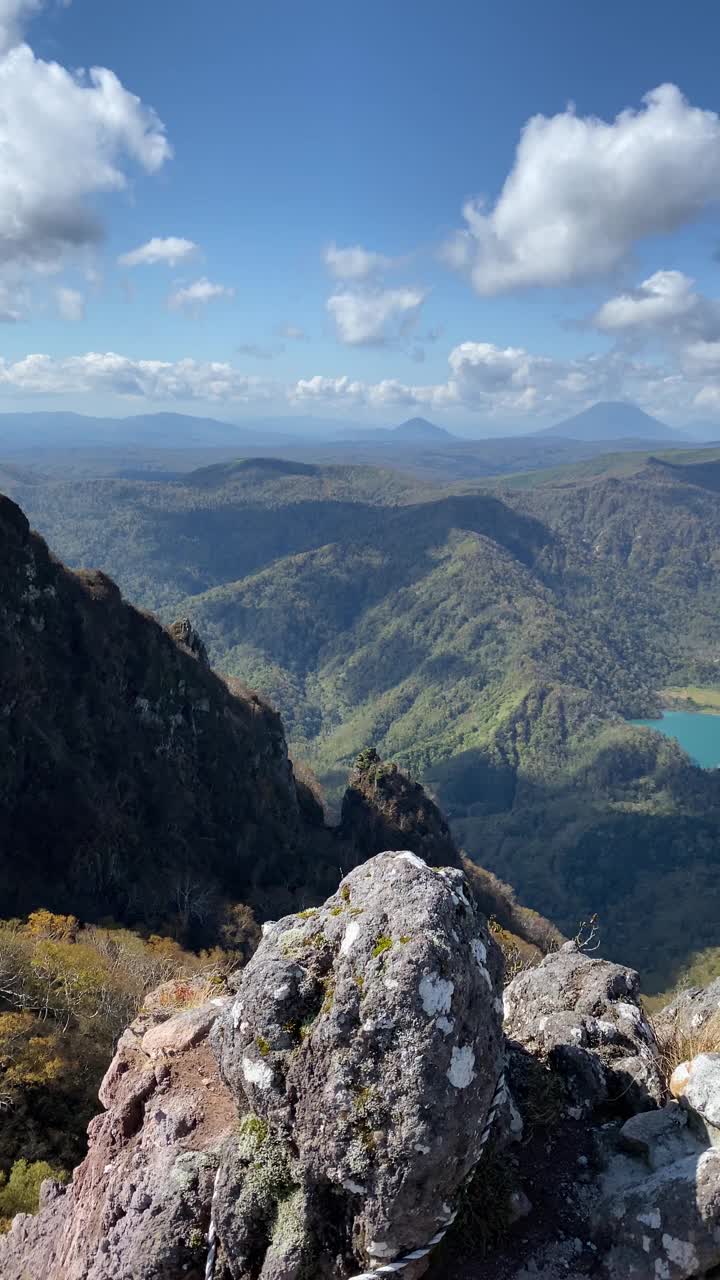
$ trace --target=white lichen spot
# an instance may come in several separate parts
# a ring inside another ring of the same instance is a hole
[[[386,978],[383,985],[390,990],[397,990],[399,987],[399,983],[396,979],[390,978]]]
[[[484,967],[487,957],[487,949],[484,943],[481,939],[477,938],[472,940],[470,945],[474,957],[479,967]]]
[[[240,1024],[242,1017],[243,1009],[241,1000],[237,1000],[232,1009],[232,1019],[234,1028],[237,1030]]]
[[[651,1246],[651,1239],[647,1236],[643,1236],[642,1241],[643,1252],[649,1253]]]
[[[449,1019],[444,1016],[437,1018],[436,1025],[441,1032],[446,1036],[452,1033],[455,1024],[454,1019]]]
[[[340,949],[340,954],[344,956],[348,955],[357,940],[360,933],[360,924],[358,920],[354,919],[349,922],[346,928],[342,943]]]
[[[653,1229],[659,1229],[661,1226],[661,1216],[658,1209],[653,1209],[649,1213],[637,1215],[637,1221],[643,1225],[647,1226]]]
[[[253,1084],[257,1087],[262,1090],[268,1089],[272,1084],[274,1075],[272,1067],[268,1064],[245,1056],[242,1060],[243,1075],[246,1082]]]
[[[496,1013],[502,1017],[504,1014],[504,1003],[502,999],[497,996],[494,1001],[494,1009]]]
[[[379,1258],[394,1257],[395,1251],[395,1247],[385,1242],[379,1241],[371,1241],[367,1247],[370,1254]]]
[[[262,924],[262,935],[265,936],[274,930],[275,926],[277,922],[268,920]]]
[[[363,1195],[366,1193],[366,1188],[362,1185],[350,1179],[346,1179],[342,1183],[343,1188],[347,1191],[354,1194]]]
[[[688,1275],[696,1274],[700,1268],[700,1264],[696,1250],[693,1244],[663,1233],[662,1240],[662,1246],[671,1262],[682,1268],[683,1274]]]
[[[641,1019],[641,1012],[637,1006],[623,1001],[618,1001],[615,1005],[615,1009],[619,1016],[624,1017],[636,1025]]]
[[[669,1262],[659,1258],[655,1260],[654,1268],[656,1280],[670,1280],[670,1271]]]
[[[438,1014],[446,1014],[450,1012],[454,985],[451,981],[441,978],[439,974],[423,975],[419,985],[419,994],[425,1013],[429,1016],[433,1017]]]
[[[448,1080],[455,1088],[462,1089],[467,1088],[472,1082],[475,1077],[475,1055],[471,1045],[466,1045],[461,1048],[454,1046],[452,1052],[450,1067],[447,1073]]]
[[[423,1155],[429,1155],[432,1149],[428,1146],[425,1146],[417,1142],[414,1147],[415,1151]]]
[[[276,1000],[281,1001],[287,998],[290,994],[291,988],[288,982],[282,984],[273,991],[273,999]]]
[[[431,870],[430,869],[427,864],[419,857],[410,851],[402,851],[395,855],[398,860],[402,860],[407,862],[411,865],[425,871]]]

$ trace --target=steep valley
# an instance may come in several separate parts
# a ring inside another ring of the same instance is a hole
[[[188,615],[204,638],[213,667],[259,690],[282,714],[293,753],[320,773],[332,806],[355,756],[368,745],[427,781],[450,816],[456,836],[473,858],[512,884],[522,900],[572,934],[592,913],[600,916],[605,954],[640,967],[649,990],[670,986],[696,954],[717,946],[720,780],[693,765],[673,742],[624,723],[657,711],[659,690],[672,684],[712,684],[717,678],[717,620],[720,613],[720,503],[713,450],[652,455],[624,453],[490,490],[440,489],[394,471],[259,459],[215,465],[174,480],[60,479],[13,484],[35,524],[70,565],[97,565],[116,577],[130,599],[165,616]]]

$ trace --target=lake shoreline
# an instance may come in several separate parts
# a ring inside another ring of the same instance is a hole
[[[679,707],[678,701],[662,710],[660,717],[634,719],[627,722],[635,727],[650,729],[676,741],[695,764],[704,769],[720,769],[720,708],[707,704],[701,709],[697,704],[685,698]]]

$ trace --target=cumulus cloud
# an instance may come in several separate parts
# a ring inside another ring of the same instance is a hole
[[[327,301],[326,306],[334,321],[337,336],[340,342],[349,345],[382,345],[390,339],[407,333],[415,323],[426,295],[422,290],[410,288],[347,290],[331,296]]]
[[[595,327],[606,333],[637,338],[654,335],[675,339],[720,336],[720,306],[694,291],[695,281],[680,271],[658,271],[633,290],[626,292],[608,300],[593,317]]]
[[[29,18],[43,6],[44,0],[0,0],[0,55],[21,42],[26,22]]]
[[[85,318],[85,300],[83,294],[79,291],[71,288],[61,287],[56,290],[56,301],[61,316],[68,321],[79,321]]]
[[[0,0],[0,264],[14,263],[43,270],[56,269],[65,251],[98,241],[103,229],[89,202],[98,193],[122,190],[128,185],[128,162],[151,174],[157,172],[172,154],[163,126],[156,114],[125,88],[113,72],[101,67],[72,73],[56,63],[39,60],[26,44],[19,43],[22,19],[40,5],[12,0]]]
[[[641,109],[622,111],[611,124],[593,117],[579,118],[572,106],[554,117],[534,116],[524,127],[512,169],[493,208],[488,210],[481,199],[467,202],[463,211],[466,226],[445,246],[444,255],[451,265],[468,273],[477,292],[486,296],[524,287],[569,285],[616,269],[637,242],[649,236],[667,234],[698,217],[706,207],[720,199],[720,116],[690,105],[675,85],[664,84],[645,95]]]
[[[658,380],[658,370],[634,363],[620,353],[587,357],[582,360],[562,361],[513,347],[502,348],[490,343],[464,342],[452,349],[448,358],[448,378],[444,383],[426,385],[406,384],[396,380],[369,383],[344,376],[331,378],[320,375],[298,381],[289,393],[291,400],[377,408],[400,404],[421,408],[466,408],[477,412],[487,419],[510,420],[515,424],[538,417],[560,417],[597,400],[619,398],[627,393],[642,399],[642,390]]]
[[[168,306],[174,310],[180,310],[195,311],[213,301],[223,298],[232,298],[236,294],[234,289],[218,283],[213,283],[204,277],[189,285],[180,287],[171,294],[168,299]]]
[[[379,253],[368,250],[359,245],[341,248],[332,242],[323,252],[323,260],[333,276],[342,281],[358,281],[363,280],[392,266],[394,260]]]
[[[139,397],[153,401],[181,401],[186,400],[247,402],[268,398],[274,391],[273,385],[255,377],[245,375],[226,362],[205,362],[186,359],[175,362],[130,359],[117,353],[89,353],[57,360],[46,354],[33,354],[13,363],[0,359],[0,391],[52,394],[99,392],[113,395]]]
[[[169,237],[165,238],[153,237],[150,241],[135,249],[122,255],[117,259],[120,265],[130,267],[145,265],[167,264],[172,267],[185,260],[196,252],[198,247],[194,242],[188,239],[176,237]]]

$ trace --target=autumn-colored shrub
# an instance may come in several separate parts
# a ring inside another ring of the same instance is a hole
[[[69,1169],[84,1155],[86,1126],[97,1108],[97,1090],[120,1033],[135,1016],[149,994],[160,987],[158,1005],[168,1009],[191,1007],[215,993],[226,972],[248,959],[260,934],[251,911],[245,905],[228,903],[222,907],[220,937],[224,945],[198,954],[185,951],[175,939],[156,935],[145,938],[112,923],[82,926],[75,917],[57,915],[41,908],[24,920],[0,922],[0,1172],[6,1177],[21,1158],[32,1168],[44,1162]]]
[[[67,1181],[67,1174],[61,1169],[55,1168],[45,1161],[28,1162],[25,1158],[21,1158],[13,1164],[9,1177],[0,1171],[0,1232],[8,1230],[13,1218],[17,1213],[35,1213],[38,1207],[40,1189],[42,1182],[49,1178],[61,1181]]]

